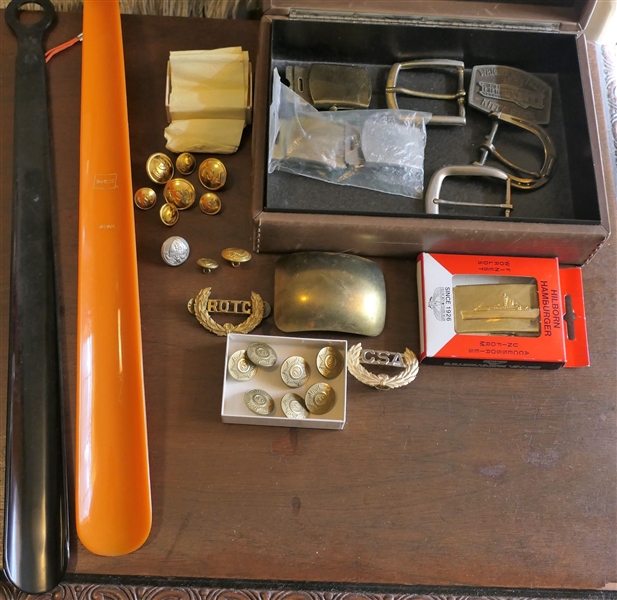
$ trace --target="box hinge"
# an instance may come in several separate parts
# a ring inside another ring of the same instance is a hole
[[[290,19],[338,22],[345,22],[369,24],[414,25],[429,27],[469,28],[478,29],[524,31],[547,33],[560,33],[562,23],[556,22],[510,21],[501,20],[454,18],[441,18],[422,16],[407,16],[364,13],[312,11],[292,9],[289,14]]]

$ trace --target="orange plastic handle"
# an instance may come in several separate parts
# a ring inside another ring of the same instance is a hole
[[[148,537],[152,518],[143,373],[135,230],[133,209],[127,104],[119,0],[85,0],[83,11],[83,38],[81,118],[77,354],[76,515],[78,536],[85,547],[95,554],[113,556],[129,553],[140,547]]]

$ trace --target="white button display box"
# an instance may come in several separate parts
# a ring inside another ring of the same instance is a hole
[[[343,429],[346,418],[347,370],[347,342],[343,340],[299,338],[289,337],[235,334],[228,334],[227,340],[221,416],[223,422],[229,423],[323,429]],[[285,394],[292,392],[304,398],[308,389],[313,385],[321,382],[329,384],[336,394],[336,403],[330,411],[322,415],[310,414],[306,419],[287,418],[281,409],[281,400]],[[248,381],[238,381],[229,374],[228,365],[230,357],[238,350],[246,350],[253,342],[262,342],[272,347],[277,355],[277,362],[272,368],[258,367],[255,375]],[[307,362],[310,369],[310,377],[305,384],[297,388],[289,388],[281,379],[281,365],[289,356],[302,356]],[[319,373],[316,362],[317,355],[324,346],[332,346],[340,352],[344,360],[343,369],[334,379],[327,379]],[[274,399],[275,408],[269,415],[263,416],[252,412],[245,404],[244,393],[253,389],[263,389]]]

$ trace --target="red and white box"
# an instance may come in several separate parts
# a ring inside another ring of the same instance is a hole
[[[589,366],[589,358],[581,267],[560,267],[557,258],[536,258],[422,253],[418,258],[417,269],[420,315],[421,362],[428,364],[514,368],[552,369]]]

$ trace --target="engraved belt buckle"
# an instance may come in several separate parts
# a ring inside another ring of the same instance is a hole
[[[532,74],[512,67],[501,65],[477,65],[472,68],[468,99],[469,105],[485,113],[500,113],[507,114],[527,120],[537,124],[548,124],[550,119],[552,92],[551,86]]]
[[[391,68],[387,79],[385,91],[388,108],[393,109],[399,109],[396,94],[401,93],[413,97],[444,100],[457,100],[459,116],[432,115],[427,124],[432,125],[450,125],[461,126],[466,124],[465,100],[466,92],[464,86],[464,63],[460,61],[447,59],[427,59],[400,63],[395,63]],[[439,94],[417,91],[397,86],[398,76],[401,70],[418,69],[452,68],[456,69],[458,77],[458,88],[455,94]]]
[[[270,314],[270,307],[256,292],[251,292],[251,301],[225,300],[210,299],[211,287],[200,290],[198,294],[188,302],[187,308],[190,313],[194,314],[200,324],[209,331],[219,336],[226,336],[230,333],[248,333],[258,326],[262,320]],[[209,313],[240,314],[249,314],[248,319],[235,326],[230,323],[219,324],[211,317]]]
[[[489,153],[499,161],[517,174],[510,174],[511,184],[518,189],[529,190],[536,189],[546,184],[550,178],[556,158],[556,151],[552,140],[543,128],[528,120],[515,116],[503,113],[490,113],[488,117],[494,120],[491,131],[481,145],[482,151],[480,160],[473,164],[484,166]],[[496,149],[494,142],[500,122],[505,122],[521,128],[537,136],[543,147],[544,161],[540,171],[532,171],[519,166],[507,159]]]
[[[509,217],[511,212],[514,208],[511,202],[511,177],[505,172],[500,169],[488,166],[473,164],[475,165],[448,166],[436,171],[432,177],[427,187],[425,195],[425,210],[427,214],[439,214],[439,204],[458,205],[476,207],[491,207],[505,209],[505,216]],[[448,176],[477,176],[490,177],[502,180],[506,182],[506,202],[501,204],[457,201],[446,200],[439,198],[440,193],[443,182]]]
[[[419,368],[418,359],[412,351],[406,348],[404,353],[386,351],[364,350],[360,342],[349,349],[347,355],[348,370],[357,380],[366,385],[381,390],[393,389],[405,386],[416,378]],[[389,367],[398,367],[404,370],[396,376],[390,376],[383,374],[375,374],[368,371],[362,364],[378,365]]]
[[[372,93],[372,86],[368,70],[364,67],[347,65],[316,64],[309,67],[295,66],[286,67],[285,74],[291,88],[305,100],[319,110],[365,109],[369,107]]]

